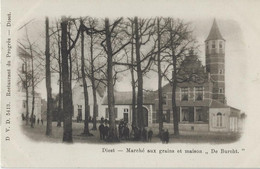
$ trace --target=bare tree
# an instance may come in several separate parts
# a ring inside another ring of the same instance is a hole
[[[109,139],[112,141],[116,141],[118,140],[117,131],[115,120],[115,110],[114,89],[114,83],[115,79],[114,79],[117,73],[113,74],[113,71],[115,71],[113,61],[115,56],[131,42],[129,40],[125,41],[123,36],[121,36],[122,30],[120,30],[120,23],[121,23],[123,19],[122,18],[116,19],[111,25],[108,18],[106,18],[105,21],[105,38],[101,43],[107,55],[107,94],[108,100],[109,120]]]
[[[196,41],[192,36],[192,32],[189,25],[180,20],[176,20],[172,18],[168,18],[164,21],[167,22],[167,30],[169,41],[168,51],[167,54],[169,54],[165,57],[168,62],[167,66],[163,73],[163,75],[167,78],[170,83],[172,87],[172,101],[173,119],[174,131],[174,135],[178,136],[179,134],[179,117],[178,110],[176,104],[176,92],[177,84],[189,81],[193,78],[190,78],[195,75],[194,72],[192,72],[186,71],[185,74],[182,74],[183,71],[181,71],[183,66],[182,64],[186,54],[189,51],[193,48]],[[166,76],[168,70],[170,76]]]
[[[83,25],[85,31],[89,38],[88,37],[89,47],[89,52],[90,58],[87,59],[88,63],[87,72],[87,76],[90,80],[92,89],[93,101],[93,126],[92,130],[97,130],[96,121],[97,116],[98,112],[97,95],[97,89],[101,86],[100,77],[101,79],[99,72],[103,69],[104,69],[107,63],[102,63],[101,59],[104,54],[104,50],[99,48],[96,44],[100,43],[100,38],[101,40],[100,34],[102,31],[98,30],[98,20],[94,18],[88,17],[87,19],[86,17],[87,23],[87,25]]]
[[[141,47],[151,42],[151,37],[152,37],[154,33],[154,28],[153,30],[154,24],[155,24],[153,19],[139,19],[136,17],[134,18],[135,32],[135,50],[137,66],[137,81],[138,85],[137,100],[137,114],[138,114],[137,118],[139,128],[143,129],[144,127],[144,121],[145,119],[143,111],[143,78],[144,74],[148,71],[151,66],[153,59],[154,61],[154,56],[156,53],[154,44],[149,44],[152,46],[150,51],[145,54],[141,51]],[[145,66],[141,65],[147,60],[148,60]]]
[[[83,84],[84,94],[85,110],[85,114],[84,129],[83,134],[87,136],[91,136],[93,134],[90,134],[89,129],[89,122],[88,124],[90,112],[89,103],[88,91],[87,88],[88,88],[86,79],[85,66],[84,49],[85,44],[84,43],[84,31],[85,30],[81,29],[81,71]],[[83,24],[83,20],[81,20],[81,27]]]
[[[19,51],[20,60],[21,58],[22,62],[22,66],[19,71],[18,74],[18,75],[20,79],[18,82],[19,85],[19,83],[23,84],[21,85],[22,90],[25,89],[26,97],[25,104],[26,108],[26,112],[25,116],[26,124],[27,126],[29,123],[29,89],[31,80],[29,79],[30,77],[30,73],[28,69],[29,59],[29,54],[24,50],[20,47],[18,48],[22,51]]]
[[[158,77],[158,108],[159,108],[157,113],[158,113],[159,130],[159,134],[161,134],[163,127],[163,105],[164,99],[163,101],[163,96],[162,79],[164,75],[163,72],[162,67],[163,63],[165,60],[164,52],[167,48],[168,46],[167,35],[166,33],[167,29],[166,29],[168,25],[167,25],[168,23],[162,18],[158,17],[157,19],[156,17],[156,27],[155,25],[156,33],[157,52],[157,57],[155,60],[154,64],[157,65],[157,70],[156,70]],[[165,35],[165,33],[166,34],[166,38]]]
[[[68,63],[69,57],[69,55],[71,51],[75,46],[80,34],[80,29],[77,30],[77,33],[75,38],[73,41],[72,39],[68,33],[68,22],[72,20],[75,24],[75,19],[71,19],[64,17],[62,17],[61,24],[61,32],[62,30],[61,37],[61,44],[62,64],[62,73],[63,93],[63,102],[64,122],[64,126],[63,141],[66,142],[71,142],[73,141],[72,134],[72,116],[73,110],[72,99],[71,80],[71,76]],[[68,46],[68,37],[72,40],[72,44]]]
[[[64,120],[64,126],[63,141],[66,142],[71,142],[73,141],[72,136],[72,114],[71,116],[73,109],[72,111],[71,95],[71,88],[69,82],[69,78],[68,59],[67,38],[67,32],[68,20],[64,17],[63,16],[61,23],[62,34],[61,35],[61,44],[62,64],[62,73],[63,91],[63,100]]]
[[[48,135],[48,136],[52,134],[52,118],[53,104],[52,95],[51,80],[50,63],[50,45],[49,28],[49,20],[47,16],[46,19],[46,46],[45,50],[46,62],[46,81],[47,99],[47,122],[46,131],[46,135]]]
[[[37,48],[36,42],[32,42],[29,36],[28,31],[26,25],[25,28],[25,38],[24,42],[19,40],[18,42],[21,48],[26,51],[27,55],[27,59],[23,61],[25,62],[26,68],[25,79],[22,80],[24,84],[24,86],[26,90],[26,110],[27,108],[26,117],[26,121],[28,125],[29,111],[29,92],[31,93],[32,99],[32,103],[30,119],[32,129],[34,127],[35,117],[34,113],[35,105],[35,88],[43,79],[44,78],[42,74],[43,64],[42,66],[41,62],[43,59],[38,51],[38,46]]]

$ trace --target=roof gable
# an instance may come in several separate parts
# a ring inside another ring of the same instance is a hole
[[[216,20],[214,18],[213,24],[211,28],[210,32],[206,40],[206,41],[213,40],[225,40],[222,36],[219,30]]]

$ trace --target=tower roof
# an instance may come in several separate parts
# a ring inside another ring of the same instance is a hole
[[[210,32],[206,40],[205,41],[213,40],[217,40],[222,39],[220,40],[225,40],[222,36],[220,32],[217,24],[216,19],[214,19],[213,24],[211,28]]]

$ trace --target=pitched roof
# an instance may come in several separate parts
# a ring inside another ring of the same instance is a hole
[[[216,20],[214,18],[213,24],[211,28],[210,32],[206,40],[205,41],[213,40],[222,39],[220,40],[225,40],[222,36],[219,30]]]
[[[212,108],[229,108],[231,107],[227,105],[220,102],[216,100],[212,100],[212,102],[211,102],[209,107]]]
[[[116,92],[114,93],[115,101],[115,105],[131,105],[132,103],[132,93],[131,91],[127,91],[125,92]],[[143,95],[143,104],[153,104],[155,103],[154,98],[154,92],[144,92]],[[102,104],[107,106],[108,102],[107,96],[105,96]]]

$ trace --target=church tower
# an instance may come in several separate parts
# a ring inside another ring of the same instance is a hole
[[[223,103],[226,103],[225,96],[225,40],[222,36],[219,30],[216,20],[214,19],[210,32],[206,40],[205,39],[206,57],[206,69],[209,74],[210,72],[210,76],[213,83],[213,88],[212,95],[213,99],[217,100]]]

